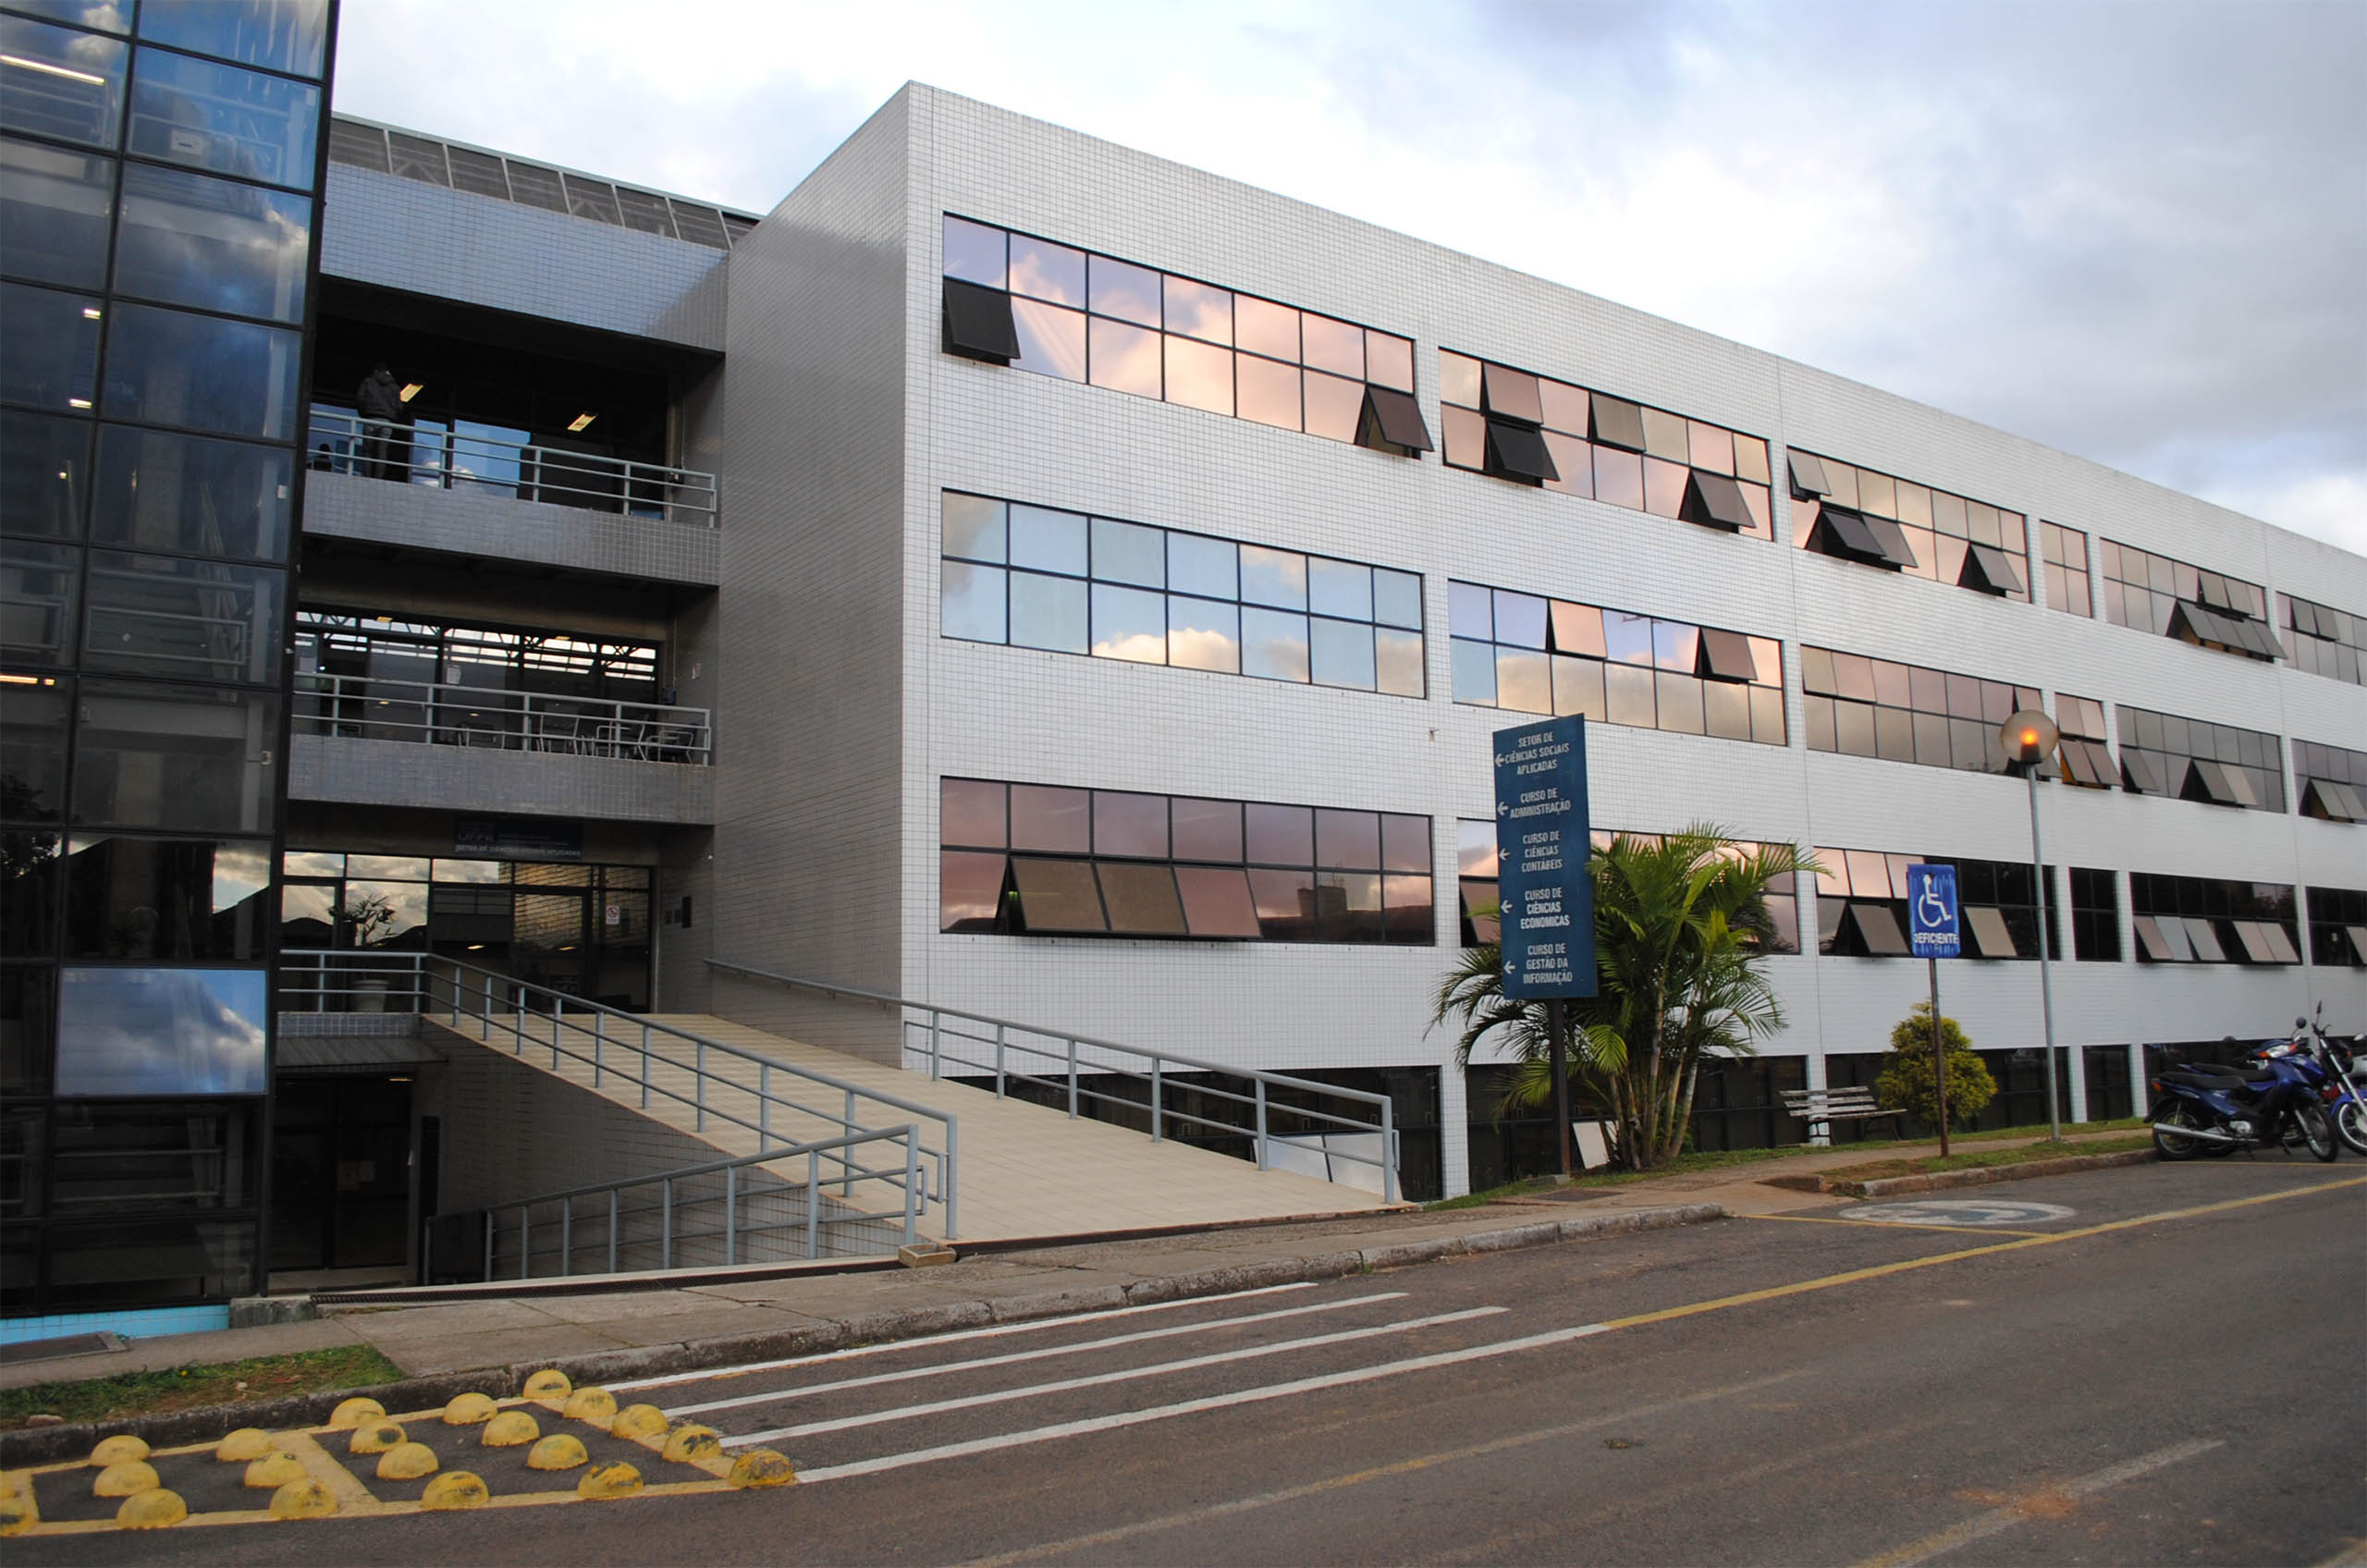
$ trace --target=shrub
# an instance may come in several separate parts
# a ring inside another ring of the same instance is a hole
[[[1918,1002],[1908,1016],[1894,1027],[1891,1050],[1884,1058],[1873,1085],[1876,1102],[1887,1109],[1903,1109],[1929,1125],[1937,1126],[1939,1116],[1932,1046],[1932,1009],[1928,1000]],[[1996,1093],[1995,1082],[1956,1021],[1944,1015],[1940,1020],[1942,1042],[1946,1054],[1946,1096],[1950,1125],[1967,1129]]]

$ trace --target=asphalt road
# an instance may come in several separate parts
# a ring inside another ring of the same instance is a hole
[[[1830,1209],[1459,1260],[1324,1284],[995,1330],[617,1390],[792,1456],[804,1481],[788,1489],[423,1515],[12,1540],[11,1566],[57,1562],[2324,1562],[2367,1536],[2367,1181],[2355,1162],[2324,1167],[2272,1158],[2113,1170],[1941,1194],[1956,1206],[1838,1219]],[[2042,1206],[1983,1227],[1964,1203]]]

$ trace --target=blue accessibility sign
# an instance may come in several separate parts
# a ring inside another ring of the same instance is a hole
[[[1597,984],[1589,856],[1591,840],[1583,717],[1572,716],[1497,730],[1493,737],[1501,943],[1504,996],[1514,999],[1592,997]]]
[[[1907,867],[1910,949],[1913,957],[1956,958],[1962,955],[1955,864],[1916,863]]]

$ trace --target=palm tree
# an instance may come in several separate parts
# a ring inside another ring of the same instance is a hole
[[[1599,984],[1597,997],[1573,1000],[1572,1074],[1577,1088],[1613,1112],[1621,1162],[1638,1170],[1663,1163],[1681,1150],[1703,1056],[1755,1054],[1758,1040],[1782,1029],[1782,1011],[1763,971],[1763,956],[1773,929],[1764,900],[1771,882],[1815,866],[1790,846],[1747,847],[1711,825],[1697,825],[1657,840],[1620,835],[1590,857]],[[1466,950],[1437,988],[1433,1023],[1460,1023],[1456,1064],[1466,1068],[1482,1041],[1495,1035],[1515,1060],[1503,1107],[1542,1104],[1552,1096],[1543,1001],[1515,1001],[1503,996],[1499,948],[1491,944]]]

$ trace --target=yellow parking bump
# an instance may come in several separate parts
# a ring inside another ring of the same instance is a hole
[[[313,1480],[325,1488],[343,1512],[375,1511],[383,1507],[352,1471],[327,1452],[311,1435],[301,1432],[280,1433],[276,1439],[281,1449],[298,1459]]]
[[[99,1498],[127,1498],[143,1491],[156,1489],[161,1484],[153,1467],[143,1460],[132,1460],[110,1464],[102,1470],[92,1483],[92,1496]]]
[[[441,1464],[433,1450],[419,1442],[405,1441],[381,1454],[374,1471],[378,1478],[388,1480],[411,1480],[435,1474]]]
[[[560,1433],[544,1438],[534,1444],[528,1456],[527,1463],[529,1468],[539,1471],[554,1471],[576,1468],[588,1463],[589,1457],[583,1441],[571,1434]]]
[[[669,1433],[662,1451],[662,1457],[668,1462],[690,1464],[720,1455],[720,1436],[710,1427],[695,1424],[684,1424]]]
[[[663,1411],[646,1403],[627,1405],[616,1414],[608,1427],[609,1436],[616,1438],[637,1440],[663,1439],[668,1431],[668,1422]]]
[[[341,1402],[335,1409],[328,1425],[332,1429],[349,1429],[369,1422],[384,1418],[386,1413],[380,1402],[370,1397],[353,1397]]]
[[[642,1478],[637,1469],[629,1464],[616,1463],[600,1466],[588,1472],[578,1481],[577,1497],[589,1501],[607,1501],[632,1495],[643,1489]]]
[[[310,1474],[305,1465],[292,1453],[276,1450],[250,1463],[244,1476],[244,1486],[253,1489],[275,1490],[291,1482],[304,1478]]]
[[[491,1498],[489,1488],[480,1476],[465,1470],[440,1474],[429,1482],[421,1498],[418,1505],[422,1511],[451,1511],[483,1507]]]
[[[484,1425],[480,1438],[481,1446],[491,1448],[517,1447],[533,1443],[541,1435],[539,1425],[532,1415],[523,1410],[510,1410],[499,1413]]]
[[[530,1399],[566,1399],[572,1390],[572,1384],[567,1375],[556,1369],[546,1368],[532,1374],[525,1381],[522,1390],[523,1396]]]
[[[117,1513],[116,1523],[122,1529],[149,1529],[166,1527],[182,1523],[190,1514],[184,1500],[173,1491],[157,1488],[127,1498]]]
[[[795,1484],[796,1478],[791,1463],[775,1450],[759,1448],[742,1452],[734,1459],[727,1479],[732,1488],[744,1489],[764,1488]]]
[[[442,1419],[446,1425],[455,1426],[481,1424],[490,1419],[498,1408],[492,1399],[481,1392],[465,1392],[453,1398],[444,1408]]]
[[[588,1387],[577,1389],[567,1398],[562,1414],[569,1418],[584,1420],[605,1425],[618,1415],[619,1409],[616,1398],[604,1388]]]
[[[24,1533],[37,1526],[41,1522],[29,1472],[0,1472],[0,1538]]]
[[[91,1467],[104,1469],[114,1464],[143,1461],[150,1458],[151,1447],[142,1439],[135,1436],[119,1435],[103,1439],[92,1450],[87,1462]]]
[[[334,1515],[339,1509],[338,1500],[322,1481],[308,1476],[279,1487],[271,1497],[269,1512],[273,1518],[286,1520],[318,1518]]]
[[[249,1463],[273,1452],[274,1444],[269,1434],[261,1428],[240,1427],[226,1435],[214,1450],[214,1458],[222,1463]]]
[[[403,1426],[390,1420],[379,1419],[354,1427],[348,1445],[348,1453],[364,1455],[384,1453],[405,1443],[409,1439]]]

